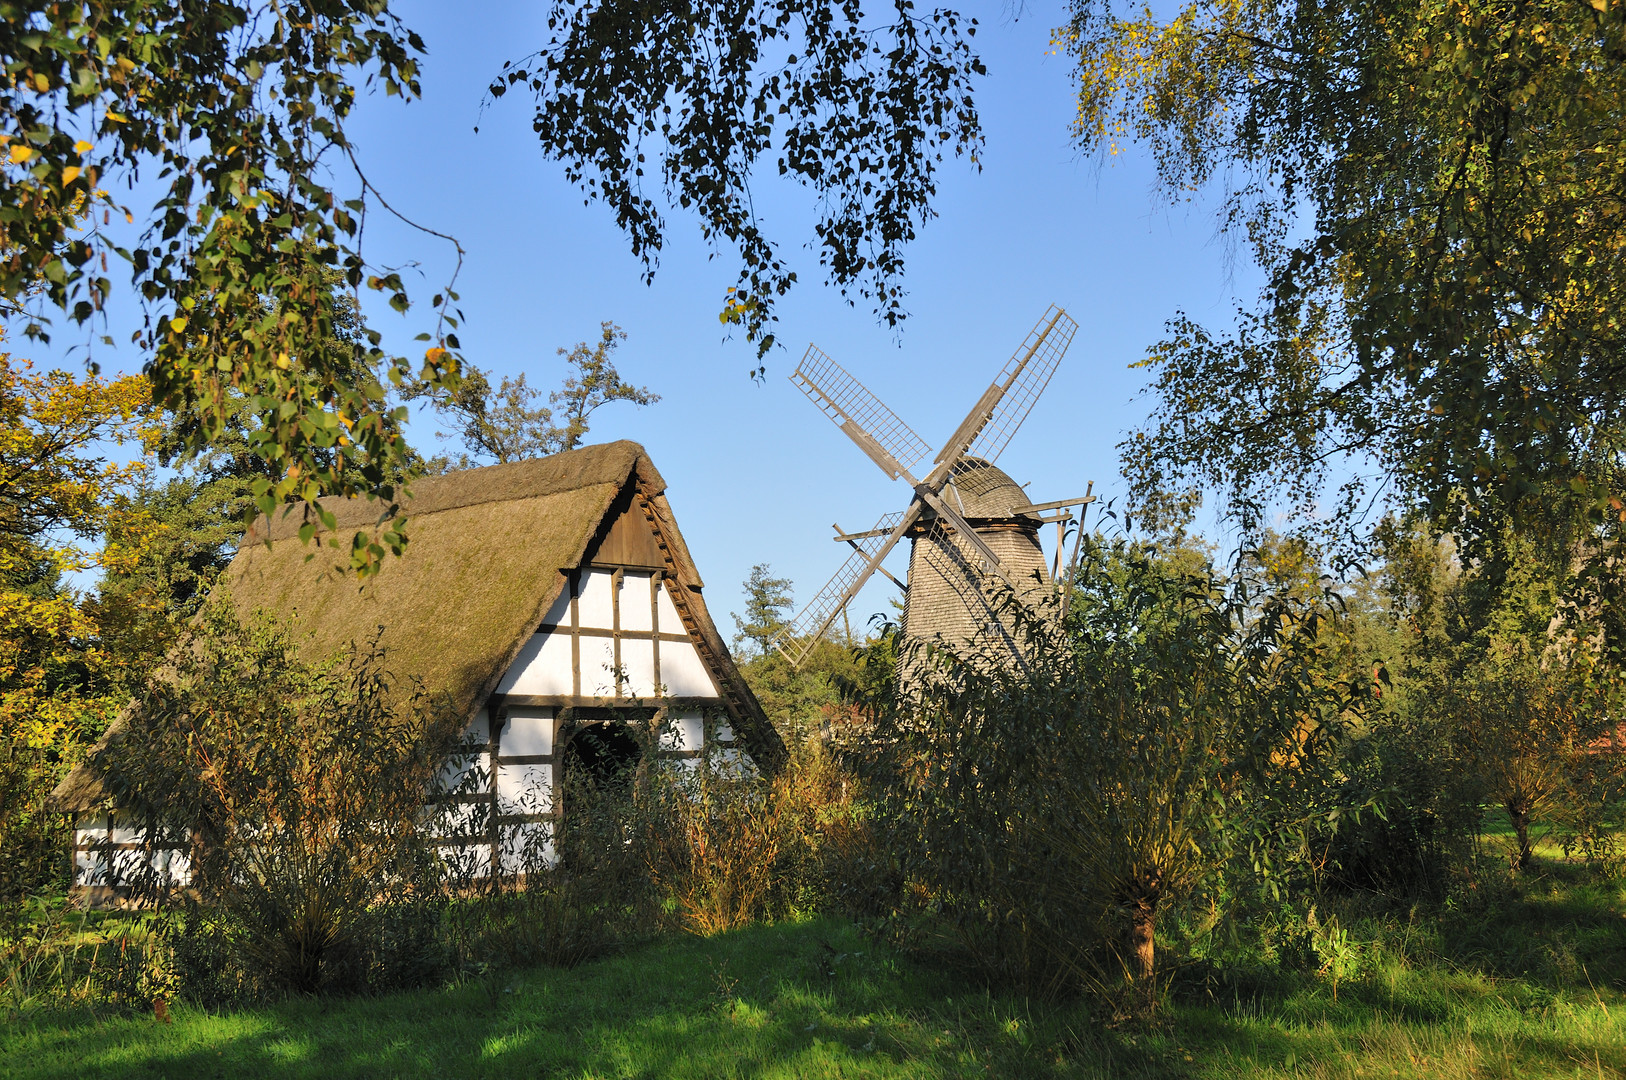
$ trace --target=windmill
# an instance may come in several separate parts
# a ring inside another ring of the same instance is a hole
[[[935,456],[927,443],[847,371],[812,344],[790,379],[892,480],[904,479],[914,492],[906,509],[884,515],[871,529],[847,534],[837,525],[835,539],[854,549],[837,573],[779,634],[774,645],[797,666],[876,571],[905,590],[904,630],[909,636],[969,642],[988,637],[1010,639],[987,589],[995,578],[1024,599],[1031,599],[1061,573],[1062,536],[1073,506],[1083,507],[1094,500],[1090,495],[1034,504],[1020,487],[994,464],[1047,386],[1077,330],[1077,323],[1060,308],[1052,305]],[[907,583],[900,582],[881,565],[891,551],[906,536],[913,540]],[[1041,523],[1057,524],[1057,549],[1053,568],[1047,568],[1037,537]]]

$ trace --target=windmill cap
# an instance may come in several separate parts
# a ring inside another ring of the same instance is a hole
[[[968,519],[1031,519],[1037,521],[1031,514],[1018,514],[1017,509],[1032,504],[1028,494],[1004,472],[986,460],[974,457],[965,457],[953,469],[953,484],[958,493],[963,515]],[[945,497],[954,505],[953,495],[945,491]]]

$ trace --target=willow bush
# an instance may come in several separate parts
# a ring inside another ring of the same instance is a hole
[[[1031,613],[1013,600],[1006,616],[1019,632],[1024,660],[923,641],[906,644],[905,681],[879,706],[866,767],[881,785],[881,810],[914,892],[991,978],[1037,995],[1129,987],[1136,1010],[1156,1003],[1156,932],[1165,915],[1197,897],[1223,898],[1233,877],[1277,882],[1299,865],[1311,824],[1336,815],[1333,757],[1352,697],[1330,660],[1327,627],[1337,608],[1330,594],[1261,593],[1246,569],[1223,581],[1209,568],[1185,571],[1150,548],[1119,541],[1089,545],[1077,574],[1064,622],[1054,608]]]
[[[216,599],[187,635],[103,753],[101,762],[118,805],[147,825],[148,845],[183,844],[190,873],[184,890],[174,876],[145,867],[134,883],[150,902],[180,909],[172,944],[183,988],[202,998],[220,1000],[288,992],[391,987],[421,982],[441,966],[436,907],[441,894],[440,863],[431,846],[424,801],[432,797],[455,734],[449,721],[419,693],[395,686],[377,649],[361,649],[317,664],[300,657],[294,637],[265,616],[241,623],[227,600]]]

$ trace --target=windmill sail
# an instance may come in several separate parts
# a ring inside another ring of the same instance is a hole
[[[795,666],[799,666],[825,631],[872,573],[878,556],[888,547],[888,538],[905,518],[905,512],[894,512],[879,519],[868,535],[852,540],[854,550],[825,586],[776,637],[773,644]]]
[[[854,377],[815,346],[810,345],[802,361],[790,378],[813,402],[854,440],[866,454],[894,479],[911,471],[932,452],[930,446]]]
[[[837,535],[854,549],[838,572],[777,636],[772,644],[797,667],[906,533],[916,533],[910,568],[906,622],[911,629],[934,627],[951,638],[970,641],[996,632],[981,615],[967,622],[972,611],[987,608],[1002,590],[984,591],[990,577],[1000,579],[1016,599],[1027,597],[1034,587],[1049,580],[1037,538],[1037,509],[1019,487],[992,464],[1018,430],[1049,383],[1079,327],[1063,309],[1052,305],[933,459],[925,476],[915,476],[933,449],[862,384],[818,348],[811,345],[790,379],[892,479],[905,478],[915,492],[906,512],[884,516],[873,530]],[[972,493],[978,512],[970,514],[961,490],[968,477],[982,477],[981,489]],[[916,588],[915,571],[924,571],[928,582],[924,595]]]
[[[1077,330],[1078,324],[1062,309],[1053,305],[1039,321],[996,379],[994,387],[1004,387],[998,403],[966,452],[991,463],[995,462],[1030,412],[1051,379]]]

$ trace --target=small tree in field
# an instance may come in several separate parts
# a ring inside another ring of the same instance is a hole
[[[469,365],[457,389],[437,396],[426,387],[409,389],[405,398],[429,397],[436,411],[451,418],[467,451],[458,458],[457,468],[468,468],[483,462],[507,463],[541,457],[578,448],[589,430],[592,414],[605,404],[623,400],[641,407],[657,403],[661,396],[626,382],[614,367],[613,354],[627,334],[612,322],[603,322],[598,343],[579,342],[572,350],[558,349],[570,370],[558,390],[547,395],[548,405],[540,404],[544,391],[528,385],[524,372],[513,378],[505,376],[495,388],[486,373]]]
[[[736,631],[734,649],[745,654],[743,659],[756,659],[769,656],[774,638],[786,627],[793,604],[793,584],[790,578],[774,577],[769,563],[760,563],[753,566],[749,576],[741,585],[746,595],[745,616],[733,615]]]
[[[1533,857],[1532,826],[1535,820],[1564,810],[1597,724],[1589,715],[1591,702],[1570,671],[1556,665],[1544,671],[1538,658],[1512,647],[1477,660],[1443,691],[1438,704],[1454,717],[1457,748],[1470,773],[1482,786],[1482,795],[1505,811],[1518,847],[1512,861],[1515,869],[1527,870]]]
[[[1620,661],[1608,646],[1611,635],[1598,624],[1608,611],[1578,609],[1565,595],[1572,582],[1568,555],[1543,553],[1531,539],[1506,530],[1457,565],[1423,569],[1434,581],[1414,590],[1432,597],[1430,604],[1412,604],[1405,679],[1408,708],[1440,734],[1451,757],[1454,796],[1476,822],[1486,805],[1504,810],[1515,837],[1512,867],[1527,870],[1533,857],[1533,828],[1538,820],[1582,832],[1593,831],[1605,815],[1619,774],[1618,755],[1589,753],[1589,746],[1612,730],[1611,714],[1621,686]],[[1395,544],[1397,556],[1407,558],[1404,544]]]

